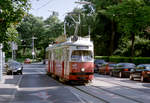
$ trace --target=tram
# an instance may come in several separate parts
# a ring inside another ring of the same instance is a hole
[[[60,81],[67,82],[65,81],[79,82],[86,83],[91,82],[94,76],[94,58],[93,47],[93,43],[90,39],[90,37],[83,37],[73,36],[69,38],[66,41],[50,45],[46,48],[46,69],[47,73],[51,75],[53,77],[58,77]]]

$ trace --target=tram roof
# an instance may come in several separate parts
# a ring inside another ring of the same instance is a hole
[[[58,47],[65,46],[93,46],[93,43],[90,39],[90,37],[78,37],[78,40],[74,41],[72,41],[72,38],[74,37],[71,37],[67,39],[67,41],[61,43],[50,45],[48,45],[50,46],[46,48],[46,50]]]

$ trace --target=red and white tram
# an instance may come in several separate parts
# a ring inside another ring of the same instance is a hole
[[[47,63],[46,70],[48,74],[50,74],[55,77],[60,77],[58,78],[62,81],[66,81],[83,82],[88,82],[92,80],[93,79],[94,67],[94,62],[93,64],[94,59],[93,47],[93,43],[90,39],[90,37],[77,37],[71,36],[73,37],[68,38],[68,40],[64,42],[52,45],[46,48],[47,59]]]

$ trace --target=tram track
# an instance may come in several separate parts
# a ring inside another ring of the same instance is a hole
[[[93,97],[105,103],[111,103],[108,101],[104,100],[104,99],[94,95],[93,94],[86,91],[82,89],[77,87],[78,86],[71,86],[74,88],[84,93],[88,94],[88,95]]]
[[[112,98],[114,99],[117,98],[116,99],[120,98],[120,99],[119,101],[121,102],[120,100],[126,100],[125,99],[129,102],[125,102],[121,101],[123,102],[121,103],[145,103],[141,101],[139,101],[137,100],[123,95],[113,92],[110,91],[103,88],[92,85],[88,85],[91,87],[86,89],[90,90],[90,89],[92,90],[91,91],[95,89],[94,88],[100,89],[98,90],[101,91],[101,90],[107,92],[109,94],[114,95],[116,96],[112,96],[116,98]],[[73,88],[75,88],[91,96],[104,102],[105,103],[117,103],[112,101],[114,100],[110,99],[109,101],[106,97],[105,100],[103,96],[101,99],[98,95],[97,97],[97,94],[90,93],[87,91],[83,89],[82,89],[78,86],[73,86]],[[93,89],[91,89],[91,88],[93,88]]]
[[[137,89],[130,86],[122,85],[118,83],[110,82],[112,81],[108,81],[101,79],[97,78],[94,80],[98,80],[106,82],[112,84],[120,86],[131,89],[144,93],[146,92],[144,91],[142,91]]]
[[[107,80],[108,81],[101,79],[97,78],[94,80],[98,80],[100,83],[102,81],[103,84],[104,82],[111,85],[111,84],[115,87],[121,88],[119,89],[120,93],[117,93],[119,92],[111,89],[110,88],[109,86],[105,88],[101,87],[103,86],[97,86],[93,85],[91,86],[96,86],[94,87],[99,88],[103,90],[108,92],[113,93],[115,94],[123,97],[137,102],[140,103],[149,103],[150,100],[148,96],[149,96],[149,93],[139,90],[135,88],[133,88],[129,86],[124,86],[122,83],[122,85],[118,83],[111,82]],[[128,95],[129,94],[131,95]],[[144,102],[143,101],[144,99]]]
[[[145,103],[140,101],[139,101],[135,99],[122,95],[118,93],[113,92],[103,88],[92,85],[90,85],[96,88],[100,89],[107,92],[114,94],[127,99],[130,100],[134,101],[138,103]]]
[[[76,94],[77,93],[73,92],[75,95],[78,95],[78,97],[82,98],[85,102],[84,97],[83,99],[82,96],[83,95],[79,95],[82,94],[85,94],[94,99],[95,97],[95,100],[101,101],[103,103],[120,103],[117,101],[120,101],[122,103],[150,103],[148,102],[143,102],[143,101],[136,98],[131,97],[127,96],[124,94],[114,92],[110,90],[109,89],[94,85],[95,84],[91,83],[87,85],[70,85],[58,82],[60,83],[60,84],[66,88],[73,88],[75,90],[79,91],[79,93],[80,94]],[[102,81],[101,79],[96,79],[94,80]],[[128,87],[120,85],[118,86],[125,87],[127,88]],[[114,83],[115,85],[119,85],[116,83],[116,84]],[[53,79],[57,81],[59,80]],[[104,79],[103,81],[106,82]],[[99,95],[100,93],[102,95]],[[110,97],[115,97],[113,98]],[[132,89],[131,87],[130,89]],[[97,94],[98,92],[99,94]],[[108,99],[109,98],[111,99]]]

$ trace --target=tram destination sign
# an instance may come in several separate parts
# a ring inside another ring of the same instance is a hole
[[[80,50],[85,49],[89,49],[89,47],[87,46],[77,46],[77,49],[82,49]]]

